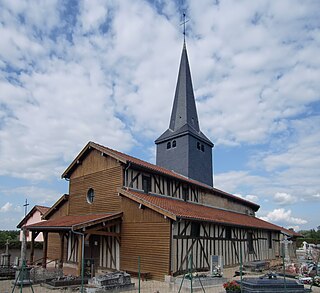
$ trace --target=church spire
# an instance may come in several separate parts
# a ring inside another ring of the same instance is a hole
[[[170,130],[175,131],[187,124],[188,126],[192,127],[195,131],[200,132],[200,131],[197,113],[194,95],[190,70],[188,59],[186,45],[184,41],[182,52],[179,71],[176,88],[173,106],[171,116],[169,128]]]
[[[212,154],[213,143],[201,132],[199,124],[195,100],[192,83],[191,75],[185,42],[184,41],[181,57],[179,70],[173,105],[169,127],[155,142],[157,146],[156,164],[183,175],[211,186],[213,185]]]

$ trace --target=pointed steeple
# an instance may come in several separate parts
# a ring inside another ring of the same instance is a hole
[[[178,135],[181,135],[185,133],[190,133],[208,144],[212,147],[213,145],[212,143],[200,130],[194,94],[193,88],[190,68],[187,53],[186,44],[184,40],[177,82],[172,111],[168,130],[163,133],[155,142],[157,144]]]
[[[176,88],[173,106],[171,116],[169,128],[170,130],[175,131],[179,129],[186,124],[192,127],[195,131],[200,132],[200,131],[197,113],[194,95],[190,70],[188,59],[186,45],[184,41],[183,48],[180,63],[180,65]]]
[[[157,154],[156,161],[157,165],[173,170],[185,176],[199,181],[211,186],[213,185],[212,166],[212,151],[213,143],[201,132],[199,124],[192,82],[186,46],[184,41],[181,57],[177,82],[172,111],[170,120],[169,127],[155,142],[157,146]]]

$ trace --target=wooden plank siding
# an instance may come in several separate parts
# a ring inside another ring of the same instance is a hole
[[[100,152],[98,150],[92,149],[88,154],[82,161],[77,163],[77,166],[72,173],[70,177],[70,179],[72,179],[85,176],[89,174],[101,171],[108,169],[112,169],[114,167],[119,166],[119,162],[113,158],[109,156],[104,155]]]
[[[69,211],[69,215],[94,214],[109,212],[118,212],[121,210],[120,203],[120,197],[118,196],[117,189],[122,186],[122,166],[119,165],[115,167],[72,179],[70,179]],[[87,200],[87,193],[90,187],[94,189],[94,199],[90,205]]]
[[[243,262],[258,260],[274,259],[276,256],[275,252],[278,246],[278,232],[271,232],[271,249],[269,246],[269,231],[258,229],[247,229],[243,228],[226,226],[210,223],[200,222],[200,231],[198,236],[191,235],[192,223],[188,221],[173,222],[173,234],[171,254],[172,259],[171,264],[171,269],[174,274],[180,274],[188,270],[189,258],[192,253],[193,265],[196,270],[208,270],[210,266],[210,255],[221,255],[225,266],[233,266],[240,263],[240,248],[242,251],[242,256]],[[251,254],[248,250],[248,232],[252,233],[253,237],[253,246],[254,250]],[[231,229],[231,234],[227,235],[227,229]]]
[[[60,255],[60,238],[59,233],[48,232],[48,237],[48,260],[52,260],[59,259]],[[51,215],[50,219],[54,219],[67,215],[68,207],[68,202],[65,202],[64,204]],[[65,237],[64,248],[64,262],[67,258],[67,242]]]
[[[170,259],[170,244],[171,224],[169,219],[166,219],[161,215],[147,208],[140,209],[138,204],[128,199],[123,197],[122,201],[123,219],[121,228],[122,232],[120,251],[120,266],[121,270],[125,270],[138,272],[138,257],[141,256],[141,271],[150,273],[151,278],[154,279],[164,281],[164,275],[169,275]]]

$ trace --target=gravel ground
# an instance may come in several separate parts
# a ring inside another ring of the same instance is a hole
[[[142,281],[141,284],[141,293],[175,293],[179,291],[179,286],[175,285],[171,285],[167,283],[155,281]],[[34,293],[46,293],[79,292],[79,288],[53,289],[55,290],[49,289],[40,285],[34,285],[33,287]],[[11,293],[13,288],[12,281],[5,280],[0,282],[0,293]],[[211,293],[225,293],[221,285],[217,287],[211,288],[206,289],[206,292]],[[138,280],[133,278],[132,277],[132,282],[135,283],[135,289],[130,291],[123,291],[121,292],[134,293],[138,293]],[[22,290],[23,293],[32,293],[32,289],[29,287],[24,287]],[[312,292],[320,292],[320,287],[313,287]],[[13,291],[16,293],[20,292],[20,288],[17,288]],[[186,290],[180,291],[184,293],[190,292],[190,288],[189,290]],[[202,292],[201,290],[197,292]],[[110,292],[109,290],[105,292]]]

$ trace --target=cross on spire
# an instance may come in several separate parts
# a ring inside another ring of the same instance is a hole
[[[186,14],[184,11],[183,16],[183,22],[179,25],[183,25],[183,32],[184,38],[184,42],[185,44],[186,30],[186,23],[190,21],[188,20],[186,20]]]
[[[25,217],[27,214],[27,207],[29,206],[29,202],[28,204],[27,200],[26,198],[25,203],[23,206],[25,207]]]

